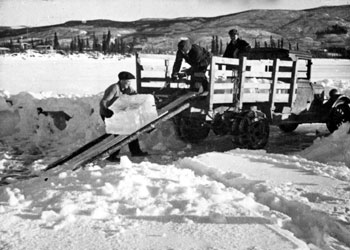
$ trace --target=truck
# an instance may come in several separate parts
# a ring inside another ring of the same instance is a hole
[[[185,92],[190,81],[202,81],[209,79],[208,91],[200,94],[191,100],[190,107],[172,118],[175,124],[177,133],[182,140],[192,143],[197,143],[206,138],[211,130],[217,135],[232,135],[234,142],[243,148],[256,149],[264,148],[268,142],[270,124],[277,126],[284,132],[293,132],[299,124],[310,123],[325,123],[330,132],[334,132],[341,124],[350,120],[350,98],[339,94],[333,89],[329,96],[322,85],[311,81],[312,58],[308,53],[278,48],[254,48],[239,58],[225,58],[216,56],[212,56],[210,66],[205,74],[199,73],[192,79],[186,78],[173,83],[170,76],[175,55],[167,55],[136,54],[136,84],[138,93],[154,95],[157,101],[157,105],[161,106]]]

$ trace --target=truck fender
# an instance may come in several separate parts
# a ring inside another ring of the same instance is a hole
[[[350,98],[348,96],[344,95],[340,95],[334,103],[333,102],[332,108],[334,108],[341,104],[350,104]]]

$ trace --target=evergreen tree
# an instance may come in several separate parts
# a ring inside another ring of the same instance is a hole
[[[74,38],[71,40],[70,46],[70,50],[72,54],[73,53],[75,49]]]
[[[86,48],[89,49],[90,47],[90,45],[89,38],[86,38]]]
[[[218,36],[216,36],[215,39],[215,47],[216,55],[218,55],[219,51],[219,45]]]
[[[53,48],[56,50],[59,49],[60,46],[59,45],[58,36],[57,38],[57,34],[55,31],[54,36]]]
[[[99,49],[99,45],[98,47],[99,42],[98,39],[95,35],[95,33],[93,33],[93,43],[92,48],[94,51],[98,51]]]
[[[219,54],[222,55],[223,53],[223,43],[221,38],[220,41],[220,50]]]
[[[102,39],[102,50],[104,54],[106,54],[107,48],[107,36],[104,32]]]
[[[109,29],[107,34],[106,41],[106,49],[109,53],[110,51],[110,47],[111,37],[111,33]]]
[[[13,41],[11,38],[10,41],[9,45],[11,52],[14,48],[13,43]]]
[[[84,49],[84,41],[82,38],[81,40],[79,35],[77,39],[78,43],[78,49],[79,53],[82,53]]]
[[[216,37],[212,36],[211,49],[212,54],[215,55],[215,38]]]

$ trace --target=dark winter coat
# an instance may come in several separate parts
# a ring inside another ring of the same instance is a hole
[[[177,52],[175,61],[173,67],[172,75],[173,75],[179,72],[180,70],[183,59],[191,66],[192,71],[197,72],[205,72],[207,68],[210,63],[210,53],[203,48],[195,44],[193,44],[190,49],[188,53],[189,54],[184,54],[182,51],[178,50]]]
[[[250,47],[249,43],[246,42],[246,41],[239,38],[237,40],[233,41],[232,41],[228,44],[223,56],[223,57],[232,58],[239,58],[240,55],[244,52],[245,52],[249,51]]]

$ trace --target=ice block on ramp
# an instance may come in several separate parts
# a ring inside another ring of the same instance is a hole
[[[114,112],[114,115],[110,118],[105,119],[106,133],[111,134],[128,135],[136,131],[157,118],[158,116],[153,95],[147,94],[141,94],[137,95],[123,95],[116,100],[109,108]]]

